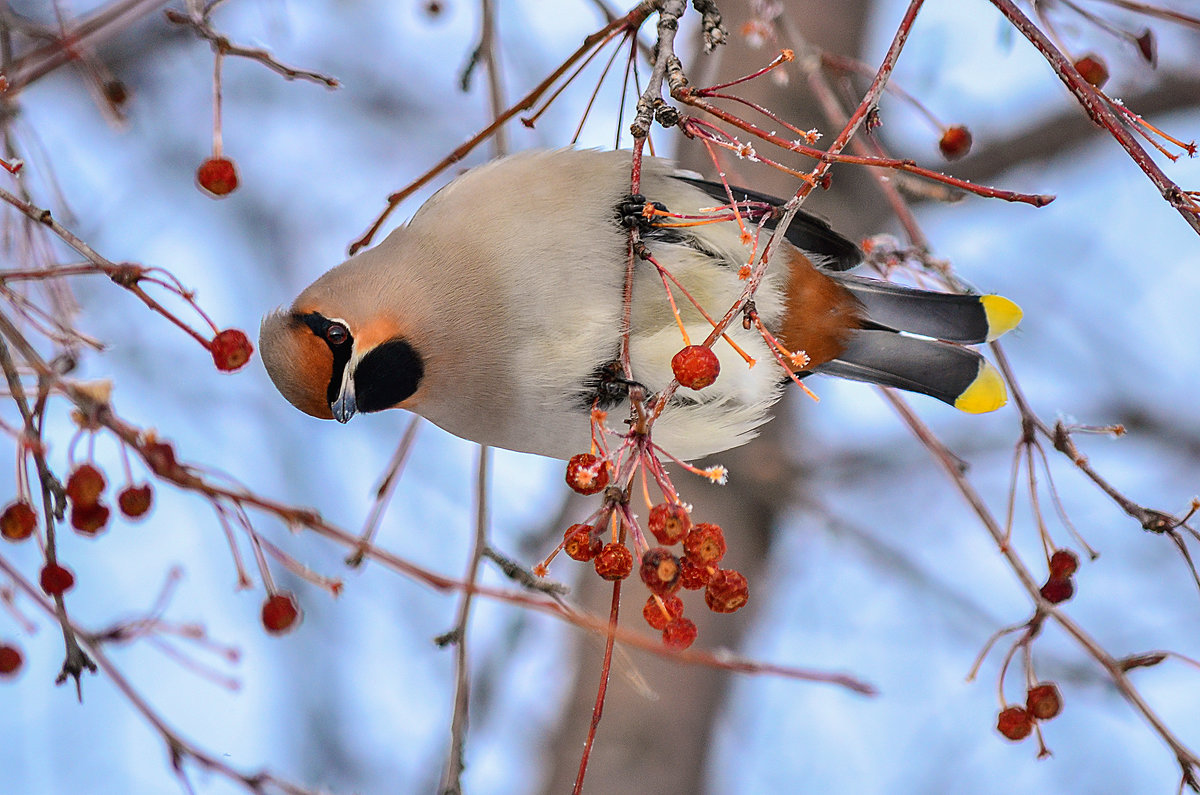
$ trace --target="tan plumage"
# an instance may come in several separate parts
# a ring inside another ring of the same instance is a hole
[[[563,458],[589,449],[589,408],[598,396],[598,377],[619,353],[627,235],[615,210],[629,194],[629,153],[559,150],[521,153],[469,171],[435,194],[412,218],[378,245],[322,275],[289,306],[265,317],[259,343],[266,368],[282,394],[304,412],[323,418],[395,406],[415,411],[454,434],[486,444]],[[701,391],[681,390],[654,427],[653,441],[679,457],[693,458],[741,444],[764,422],[781,389],[781,373],[758,332],[735,322],[728,334],[760,363],[751,369],[724,341],[713,346],[723,368],[715,384]],[[815,268],[803,254],[785,246],[784,266],[770,269],[755,298],[759,315],[789,348],[807,351],[814,367],[837,358],[865,318],[859,302],[842,282]],[[713,315],[722,315],[744,290],[736,272],[750,257],[734,223],[690,227],[685,236],[649,231],[645,240],[655,256]],[[633,378],[654,393],[671,383],[670,359],[683,346],[656,270],[641,262],[635,279],[630,344]],[[646,160],[641,192],[676,213],[691,214],[720,203],[695,184],[675,178],[669,162]],[[694,341],[704,339],[712,327],[675,291],[685,325]],[[814,219],[799,218],[849,253],[855,248]],[[324,334],[340,324],[350,333],[345,344],[327,343]],[[610,425],[621,431],[627,402],[610,408]]]

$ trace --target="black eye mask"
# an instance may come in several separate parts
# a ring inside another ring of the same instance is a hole
[[[331,404],[339,397],[346,367],[350,360],[353,350],[353,338],[345,324],[338,321],[332,321],[315,312],[296,316],[297,320],[305,324],[314,334],[328,345],[333,356],[332,371],[326,394],[327,403]]]

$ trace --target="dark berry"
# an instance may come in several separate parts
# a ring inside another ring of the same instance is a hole
[[[955,160],[963,157],[969,153],[973,142],[972,135],[966,126],[956,125],[948,128],[944,131],[939,141],[939,148],[943,156],[948,160]]]
[[[1074,586],[1071,578],[1059,578],[1051,577],[1040,589],[1041,596],[1052,604],[1058,604],[1067,601],[1073,596],[1074,590]]]
[[[91,464],[85,463],[76,468],[69,476],[66,486],[66,493],[74,505],[96,505],[106,485],[105,479],[101,471]]]
[[[0,515],[0,534],[6,539],[12,541],[19,541],[29,538],[35,530],[37,517],[33,509],[27,502],[17,501],[7,506]]]
[[[261,618],[263,626],[270,634],[281,635],[291,630],[296,624],[300,616],[299,606],[293,594],[289,592],[279,592],[272,595],[264,602],[261,612]]]
[[[1024,707],[1018,706],[1008,706],[998,714],[997,729],[1003,736],[1012,741],[1020,741],[1027,737],[1032,731],[1034,723],[1033,719]]]
[[[1051,556],[1049,562],[1049,567],[1050,577],[1061,579],[1070,577],[1078,570],[1079,560],[1075,553],[1068,549],[1058,549]]]
[[[1074,64],[1075,68],[1084,80],[1096,88],[1102,88],[1107,82],[1110,75],[1104,60],[1100,56],[1093,54],[1089,54],[1077,60]]]
[[[13,677],[18,673],[23,663],[23,658],[21,652],[17,647],[7,644],[0,644],[0,676],[5,677]]]
[[[73,528],[82,534],[89,535],[95,535],[105,528],[110,515],[110,509],[102,503],[77,503],[72,506],[70,516],[70,522]]]
[[[51,596],[59,596],[74,586],[74,576],[70,570],[57,564],[51,563],[45,565],[40,572],[40,585],[44,592]]]
[[[1044,682],[1031,687],[1027,692],[1026,711],[1036,720],[1048,720],[1054,718],[1061,712],[1062,706],[1061,697],[1055,683]]]
[[[143,484],[139,486],[130,485],[120,492],[118,499],[118,505],[123,515],[131,519],[138,519],[144,516],[151,508],[153,499],[152,487],[148,484]]]
[[[641,579],[653,593],[661,595],[671,593],[679,589],[680,573],[678,560],[669,550],[660,547],[648,550],[642,557],[639,571]]]

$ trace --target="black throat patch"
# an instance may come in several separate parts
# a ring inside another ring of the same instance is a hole
[[[392,407],[414,394],[423,378],[424,366],[422,358],[406,340],[398,338],[380,344],[365,354],[355,369],[354,376],[355,397],[358,410],[365,413],[379,411]]]

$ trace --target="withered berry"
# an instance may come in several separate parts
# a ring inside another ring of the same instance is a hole
[[[641,579],[653,593],[661,595],[671,593],[679,589],[680,573],[678,560],[670,551],[664,548],[658,547],[649,550],[643,554],[639,571]]]
[[[684,607],[682,600],[674,594],[668,594],[661,597],[653,595],[649,597],[643,608],[643,616],[646,621],[653,629],[660,630],[664,629],[668,623],[682,615]]]
[[[650,511],[648,521],[648,528],[659,543],[669,546],[679,543],[684,537],[692,526],[689,514],[682,505],[671,503],[661,503],[654,506]]]
[[[23,663],[23,658],[21,652],[17,647],[7,644],[0,644],[0,676],[5,677],[13,677],[18,673]]]
[[[216,366],[219,370],[226,372],[232,372],[241,368],[250,360],[254,349],[245,333],[237,329],[225,329],[217,334],[210,343],[210,350]]]
[[[590,561],[602,550],[603,543],[591,525],[583,524],[573,524],[564,532],[564,549],[567,555],[576,561]]]
[[[65,488],[67,495],[75,506],[82,505],[89,506],[97,503],[106,485],[105,479],[101,471],[91,464],[85,463],[76,468],[70,475]]]
[[[602,491],[607,485],[609,481],[608,471],[604,459],[589,453],[574,455],[568,462],[566,473],[566,482],[575,491],[583,495],[591,495]]]
[[[939,141],[939,148],[943,156],[948,160],[955,160],[963,157],[969,153],[973,142],[972,135],[966,126],[956,125],[948,128],[944,131]]]
[[[130,485],[120,492],[118,499],[118,505],[123,515],[131,519],[140,519],[151,509],[153,498],[151,486],[146,483],[139,486]]]
[[[221,157],[205,159],[199,167],[196,173],[196,180],[199,186],[214,198],[226,196],[238,187],[238,180],[234,163],[228,158]]]
[[[621,544],[612,542],[605,544],[594,560],[594,565],[597,572],[603,579],[613,581],[625,579],[631,573],[633,565],[633,556],[629,549]]]
[[[732,613],[744,606],[748,600],[748,584],[744,576],[735,570],[718,570],[712,574],[707,584],[705,594],[705,602],[712,611],[720,613]]]
[[[667,624],[663,630],[663,641],[666,646],[677,649],[686,649],[694,643],[698,633],[696,625],[689,619],[679,616]]]
[[[21,541],[30,537],[33,533],[36,526],[36,514],[32,507],[25,501],[19,500],[7,506],[0,515],[0,534],[6,539],[12,541]]]
[[[685,555],[679,559],[680,577],[680,582],[683,588],[690,590],[698,590],[704,587],[708,583],[714,569],[703,564],[699,564],[689,556]]]
[[[1078,558],[1074,552],[1068,549],[1058,549],[1051,556],[1049,562],[1049,569],[1050,577],[1062,579],[1071,577],[1078,569],[1079,562]]]
[[[1042,682],[1030,688],[1027,692],[1026,710],[1036,720],[1048,720],[1057,716],[1061,711],[1062,707],[1061,696],[1055,684],[1048,682]]]
[[[95,535],[105,528],[110,515],[110,509],[102,503],[77,503],[72,506],[70,516],[70,522],[73,528],[82,534],[89,535]]]
[[[997,721],[997,729],[1003,736],[1012,741],[1019,741],[1024,739],[1032,732],[1034,721],[1026,709],[1020,706],[1008,706],[999,713]]]
[[[1058,604],[1067,601],[1073,596],[1074,590],[1074,586],[1071,578],[1061,578],[1051,577],[1040,589],[1041,596],[1052,604]]]
[[[278,635],[286,633],[295,626],[300,615],[299,607],[294,595],[289,592],[279,592],[272,595],[264,602],[261,612],[261,618],[264,628],[271,634]]]
[[[678,352],[673,358],[671,364],[673,373],[681,385],[690,389],[699,390],[711,385],[718,377],[720,370],[720,364],[717,356],[710,348],[700,345],[689,345]]]
[[[69,569],[54,563],[44,565],[40,573],[40,585],[44,592],[51,596],[59,596],[74,586],[74,576]]]
[[[173,448],[168,442],[156,442],[147,443],[143,453],[147,464],[155,474],[170,478],[176,478],[181,475],[180,468],[177,462]]]
[[[682,544],[688,556],[700,565],[715,565],[724,557],[726,550],[726,543],[721,528],[717,525],[709,523],[700,523],[693,526]]]

